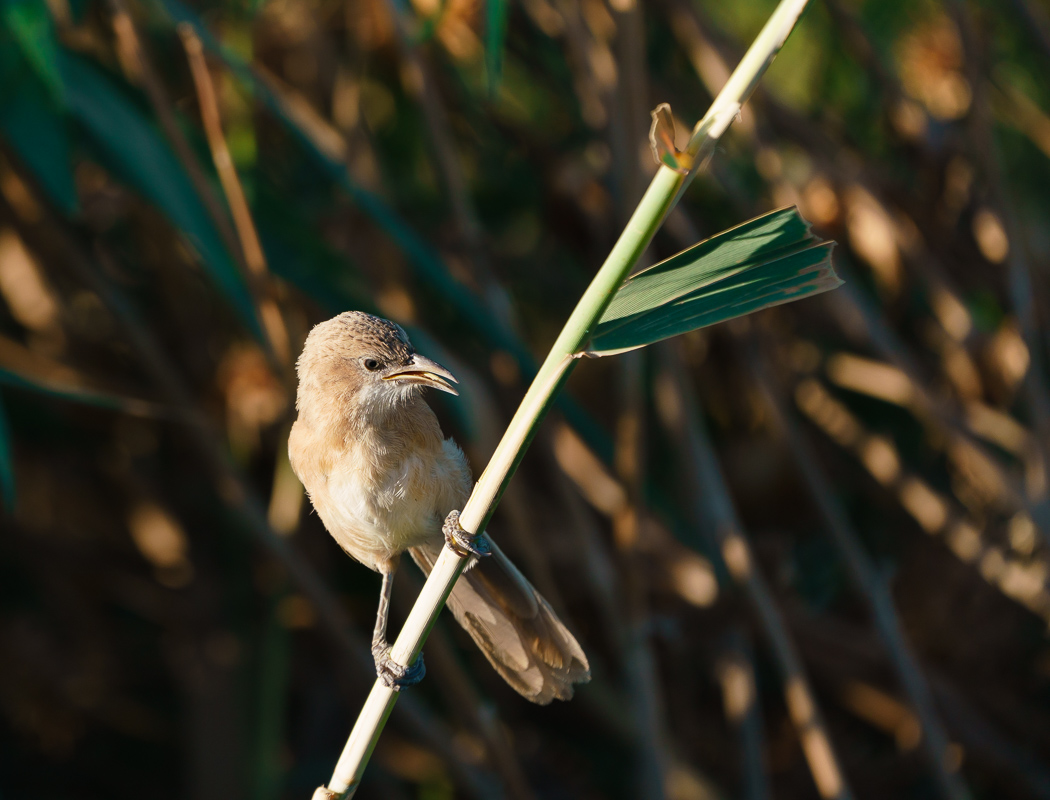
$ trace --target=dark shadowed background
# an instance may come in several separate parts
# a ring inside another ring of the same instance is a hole
[[[203,7],[170,0],[0,0],[0,798],[303,799],[327,779],[374,676],[367,649],[380,579],[342,554],[308,506],[284,454],[294,407],[294,360],[311,325],[348,308],[372,311],[405,325],[419,350],[457,373],[463,396],[430,399],[479,474],[535,370],[656,169],[647,140],[650,109],[669,101],[682,141],[773,8],[770,0],[230,0]],[[490,530],[569,623],[589,654],[595,679],[570,702],[535,708],[508,689],[458,628],[443,618],[425,648],[428,678],[399,701],[358,796],[365,798],[670,798],[883,798],[1050,798],[1050,392],[1047,372],[1050,242],[1050,15],[1043,1],[815,0],[753,98],[652,245],[653,262],[769,209],[796,204],[820,235],[839,242],[834,257],[844,288],[625,356],[583,362],[534,443]],[[421,582],[408,565],[395,591],[395,630]]]

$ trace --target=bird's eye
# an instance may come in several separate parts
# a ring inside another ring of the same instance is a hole
[[[367,370],[372,371],[379,369],[380,365],[378,361],[374,359],[370,358],[366,358],[363,362],[363,364]]]

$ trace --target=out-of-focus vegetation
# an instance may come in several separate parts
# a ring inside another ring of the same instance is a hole
[[[501,0],[278,0],[191,8],[172,0],[3,0],[0,4],[0,726],[0,794],[6,797],[296,798],[325,781],[373,676],[366,646],[379,578],[342,555],[304,502],[283,454],[294,398],[293,360],[310,324],[349,307],[380,313],[405,324],[420,349],[457,373],[464,396],[431,399],[480,472],[533,372],[655,170],[646,135],[651,107],[670,101],[681,131],[699,117],[772,7],[772,2]],[[845,288],[628,357],[584,362],[510,488],[491,530],[570,623],[589,653],[596,677],[570,704],[533,708],[508,690],[454,625],[441,625],[426,645],[428,680],[401,699],[358,796],[435,798],[1050,797],[1050,571],[1050,391],[1047,387],[1050,136],[1050,22],[1036,0],[948,4],[828,0],[809,9],[757,93],[651,248],[654,261],[768,209],[796,203],[835,250]],[[394,606],[412,601],[411,579]]]

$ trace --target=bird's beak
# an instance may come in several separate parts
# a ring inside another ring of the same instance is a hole
[[[411,361],[407,364],[384,376],[382,380],[394,380],[438,389],[458,396],[458,391],[448,382],[459,383],[452,373],[437,363],[418,354],[414,354]]]

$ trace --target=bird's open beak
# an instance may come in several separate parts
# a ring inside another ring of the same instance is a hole
[[[452,373],[437,363],[418,354],[414,354],[411,361],[407,364],[384,376],[382,380],[394,380],[438,389],[458,396],[458,391],[448,382],[459,383]]]

